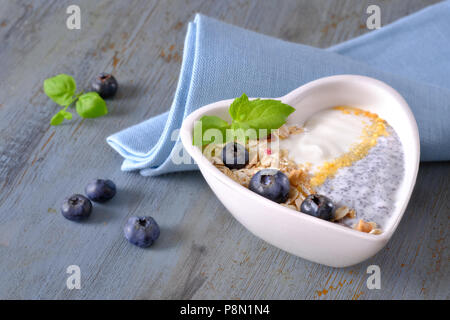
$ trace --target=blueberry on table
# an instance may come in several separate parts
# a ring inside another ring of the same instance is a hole
[[[64,200],[61,208],[61,212],[63,216],[67,219],[74,221],[79,221],[87,219],[90,215],[92,210],[92,204],[90,200],[84,196],[79,194],[75,194]]]
[[[116,192],[116,185],[110,180],[96,179],[88,184],[85,188],[85,193],[89,199],[95,202],[104,202],[109,200],[115,196]]]
[[[136,217],[134,216],[129,218],[124,228],[124,234],[126,239],[131,243],[137,246],[142,247],[148,247],[152,245],[155,240],[159,237],[160,233],[160,229],[158,225],[154,219],[150,216],[144,217]]]
[[[105,73],[101,73],[93,80],[92,85],[93,90],[97,92],[104,99],[113,97],[116,93],[118,88],[118,84],[116,79],[111,74]]]
[[[281,203],[285,202],[288,198],[290,189],[290,185],[288,177],[282,172],[278,170],[274,169],[263,169],[254,174],[250,181],[249,185],[249,189],[254,192],[268,199],[276,202]]]
[[[222,160],[225,166],[231,169],[241,169],[245,167],[249,161],[249,153],[247,149],[242,145],[238,143],[234,142],[230,142],[223,147],[222,154]]]
[[[300,211],[306,214],[325,220],[329,221],[333,218],[335,206],[331,200],[325,196],[317,194],[311,194],[301,203]]]

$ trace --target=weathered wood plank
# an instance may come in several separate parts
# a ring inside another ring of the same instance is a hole
[[[450,168],[448,163],[423,164],[411,203],[397,232],[386,248],[372,259],[352,268],[334,269],[311,263],[283,252],[254,237],[232,218],[209,189],[199,173],[181,173],[145,179],[137,174],[119,172],[121,158],[103,141],[109,134],[166,110],[170,106],[179,72],[186,25],[197,11],[249,29],[288,40],[321,47],[326,47],[364,33],[365,10],[369,4],[380,4],[384,24],[438,1],[417,0],[399,1],[340,0],[336,1],[208,1],[204,0],[176,1],[2,1],[0,6],[0,298],[197,298],[234,299],[259,298],[288,299],[449,298],[448,237],[448,223],[450,188]],[[56,129],[47,124],[57,107],[44,96],[41,88],[43,79],[61,72],[72,74],[83,88],[97,71],[113,71],[122,85],[117,98],[109,103],[110,116],[96,120],[75,120]],[[120,188],[117,197],[108,205],[96,206],[92,221],[82,225],[70,223],[60,217],[59,208],[61,200],[69,194],[82,191],[87,181],[98,176],[112,178]],[[129,215],[152,214],[162,226],[161,238],[151,250],[142,250],[128,245],[122,236],[122,226]],[[65,8],[75,2],[82,8],[82,30],[70,31],[65,28]],[[82,290],[68,291],[65,286],[67,265],[78,264],[82,271]],[[366,289],[366,267],[377,263],[382,269],[382,290]]]

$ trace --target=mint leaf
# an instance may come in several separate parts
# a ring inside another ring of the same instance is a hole
[[[231,124],[220,118],[215,116],[203,116],[194,126],[194,138],[193,144],[199,146],[211,143],[215,141],[211,135],[205,137],[205,133],[210,129],[217,129],[222,135],[222,142],[228,142],[237,140],[244,143],[248,140],[267,136],[273,130],[279,128],[286,123],[287,117],[296,110],[292,107],[277,100],[268,99],[262,100],[261,99],[249,100],[245,93],[240,97],[235,99],[229,107],[229,113],[233,120]]]
[[[50,124],[54,126],[56,126],[60,124],[64,121],[64,116],[60,113],[62,112],[59,112],[55,114],[52,118]]]
[[[231,125],[231,130],[227,130],[226,142],[233,142],[237,141],[241,143],[246,144],[250,140],[256,140],[262,132],[262,137],[267,136],[267,130],[260,132],[258,131],[263,129],[258,129],[252,128],[249,124],[245,122],[241,122],[233,121]]]
[[[238,121],[242,120],[243,116],[249,112],[250,112],[251,107],[250,102],[246,94],[245,93],[240,97],[235,99],[229,108],[229,112],[233,120]]]
[[[64,74],[60,74],[58,75],[44,80],[43,88],[46,95],[59,105],[64,106],[68,105],[72,102],[72,98],[75,93],[76,89],[76,85],[75,80],[71,76]]]
[[[68,112],[64,110],[62,110],[58,113],[61,113],[63,115],[64,119],[69,120],[73,119],[72,118],[72,113]]]
[[[65,109],[61,110],[52,117],[50,124],[54,126],[56,126],[60,124],[66,119],[66,120],[70,120],[72,119],[72,115],[71,113],[66,111],[64,110]]]
[[[292,107],[277,100],[265,100],[257,99],[249,102],[250,108],[240,109],[244,112],[238,115],[238,122],[242,125],[248,126],[256,130],[265,129],[269,131],[280,127],[287,121],[287,117],[296,110]]]
[[[94,118],[102,116],[107,114],[108,112],[105,101],[103,100],[97,92],[89,92],[84,94],[79,97],[76,103],[76,110],[79,115],[84,118]]]
[[[244,129],[252,128],[256,130],[257,135],[259,138],[260,130],[266,130],[268,135],[271,130],[280,128],[285,123],[287,118],[295,109],[292,107],[277,100],[265,99],[266,100],[257,99],[250,101],[244,93],[241,97],[234,100],[229,109],[229,113],[233,119],[232,128],[237,129],[237,128]]]
[[[83,91],[76,93],[76,84],[74,78],[65,74],[60,74],[58,75],[44,80],[43,88],[46,95],[59,105],[63,106],[63,109],[61,110],[53,116],[50,123],[55,126],[60,124],[65,120],[71,120],[73,116],[72,113],[67,111],[67,110],[72,104],[76,102],[76,110],[79,115],[84,118],[94,118],[102,116],[108,113],[105,101],[101,98],[99,94],[95,92],[89,92],[83,95]]]
[[[202,146],[214,142],[216,139],[216,133],[221,134],[222,142],[225,140],[226,134],[226,129],[230,128],[230,124],[226,121],[216,116],[203,116],[195,123],[194,128],[194,133],[193,144],[198,146]],[[210,131],[208,135],[207,131],[211,129],[215,129],[220,131],[218,132]]]

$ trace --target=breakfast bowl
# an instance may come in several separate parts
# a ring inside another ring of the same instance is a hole
[[[313,262],[333,267],[344,267],[357,264],[371,257],[384,247],[395,231],[405,211],[416,181],[420,157],[419,135],[417,125],[409,106],[399,93],[385,83],[369,77],[353,75],[339,75],[319,79],[306,84],[280,98],[274,98],[296,109],[287,119],[287,124],[302,124],[319,112],[339,105],[354,106],[378,115],[389,123],[398,135],[403,153],[402,161],[404,170],[391,209],[389,222],[385,226],[381,234],[362,233],[354,229],[293,210],[263,197],[236,182],[216,168],[204,155],[198,146],[193,145],[193,132],[195,123],[203,116],[217,116],[230,121],[228,109],[233,100],[224,100],[204,106],[191,113],[183,122],[180,132],[181,140],[185,149],[195,161],[208,184],[217,197],[235,218],[254,235],[285,251]]]

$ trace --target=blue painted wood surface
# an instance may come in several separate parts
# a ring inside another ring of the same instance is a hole
[[[213,1],[192,0],[188,1],[0,1],[0,298],[7,299],[74,299],[92,298],[157,299],[164,298],[261,299],[422,299],[449,298],[448,233],[450,206],[450,163],[422,164],[412,200],[396,233],[385,249],[367,262],[345,269],[334,269],[312,263],[285,253],[256,238],[235,221],[210,190],[198,172],[178,173],[152,178],[144,178],[135,173],[124,173],[119,170],[122,159],[104,142],[107,135],[169,109],[174,93],[180,67],[186,25],[197,11],[246,28],[291,41],[326,47],[369,31],[365,28],[366,8],[370,3],[381,6],[382,23],[386,24],[436,1],[417,0],[399,1],[361,1],[357,0]],[[49,121],[57,106],[42,93],[42,80],[61,72],[73,75],[81,87],[87,87],[93,75],[100,71],[114,72],[121,86],[116,98],[109,102],[110,114],[104,118],[93,120],[75,119],[57,128],[49,127]],[[96,206],[88,223],[78,224],[63,219],[59,212],[62,199],[72,193],[81,192],[88,181],[97,177],[108,177],[117,183],[119,191],[110,203]],[[128,244],[122,236],[122,225],[130,215],[152,215],[162,227],[161,237],[152,249],[143,250]],[[82,30],[68,30],[65,25],[66,9],[69,4],[80,4],[82,15]],[[366,269],[371,264],[381,266],[382,290],[368,290]],[[77,264],[81,269],[81,290],[66,289],[66,267]]]

